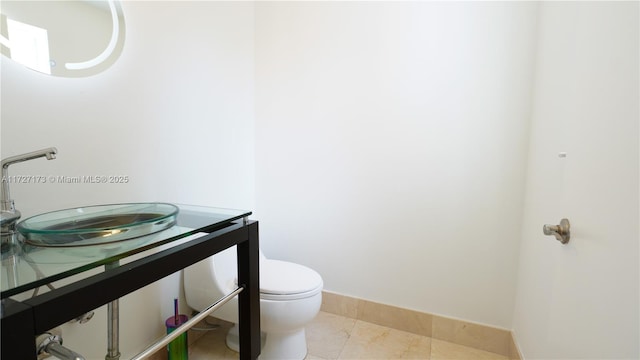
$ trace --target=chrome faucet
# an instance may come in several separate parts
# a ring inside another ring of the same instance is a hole
[[[57,149],[54,147],[44,149],[20,155],[9,157],[1,161],[1,168],[2,182],[0,204],[1,214],[0,218],[1,234],[1,242],[4,243],[8,242],[15,243],[17,238],[16,227],[17,220],[20,218],[21,214],[15,207],[14,201],[10,197],[10,190],[9,183],[11,182],[8,173],[8,167],[13,164],[42,157],[46,157],[48,161],[56,158]]]
[[[59,359],[68,360],[86,360],[83,356],[67,348],[62,345],[63,341],[61,335],[57,333],[61,333],[57,327],[50,333],[48,332],[36,337],[36,351],[38,358],[48,355],[52,355]],[[56,334],[52,333],[57,330]]]

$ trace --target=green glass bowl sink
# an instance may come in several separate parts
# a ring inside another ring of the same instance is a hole
[[[176,220],[179,209],[174,205],[166,203],[129,203],[123,204],[99,205],[54,211],[34,216],[21,221],[17,226],[18,231],[22,234],[26,242],[34,246],[55,247],[70,247],[98,245],[128,240],[155,233],[169,228],[176,224]]]

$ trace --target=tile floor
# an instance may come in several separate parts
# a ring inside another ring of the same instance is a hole
[[[321,311],[314,321],[306,327],[306,332],[308,347],[307,360],[352,359],[392,359],[473,360],[508,360],[507,357],[481,350],[385,327],[366,322]],[[237,359],[239,354],[227,348],[225,344],[226,330],[230,327],[226,323],[221,328],[207,332],[195,341],[190,347],[189,360]]]

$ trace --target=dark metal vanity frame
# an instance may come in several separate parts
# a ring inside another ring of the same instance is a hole
[[[259,255],[259,241],[258,222],[244,219],[232,223],[197,230],[208,233],[198,238],[103,272],[21,302],[8,298],[2,299],[1,339],[0,358],[8,360],[36,360],[35,336],[154,282],[232,246],[237,245],[238,271],[238,285],[244,289],[238,294],[240,343],[240,360],[257,359],[260,352]]]

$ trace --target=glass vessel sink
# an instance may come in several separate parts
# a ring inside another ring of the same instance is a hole
[[[25,242],[35,246],[50,247],[71,247],[97,245],[123,241],[144,236],[167,229],[175,225],[179,209],[174,205],[166,203],[129,203],[91,206],[55,211],[34,216],[21,221],[16,227],[24,238]]]

